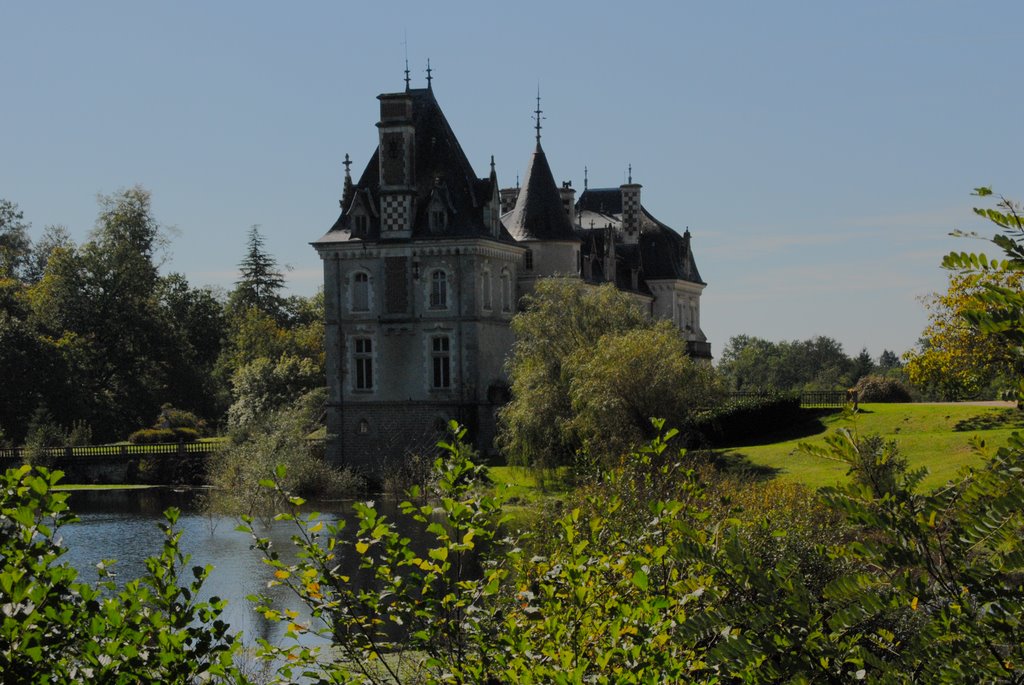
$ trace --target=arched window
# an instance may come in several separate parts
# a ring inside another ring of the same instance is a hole
[[[364,272],[355,272],[352,278],[352,311],[369,311],[369,275]]]
[[[369,422],[365,419],[361,419],[358,425],[358,434],[369,434]]]
[[[446,309],[448,305],[447,300],[447,275],[443,270],[438,270],[433,272],[431,276],[429,306],[432,309]]]

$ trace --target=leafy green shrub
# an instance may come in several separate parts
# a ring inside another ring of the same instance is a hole
[[[191,581],[179,585],[190,558],[178,547],[181,534],[174,529],[179,512],[167,510],[162,553],[146,560],[147,573],[118,589],[106,561],[99,566],[100,580],[96,585],[79,582],[74,568],[59,559],[64,552],[59,540],[59,527],[75,520],[67,506],[67,494],[52,490],[62,474],[26,466],[6,471],[0,481],[0,661],[3,683],[239,682],[233,660],[241,645],[220,617],[226,603],[215,597],[205,602],[198,599],[211,567],[191,567]]]
[[[149,428],[139,430],[132,433],[127,440],[133,444],[153,444],[172,443],[181,441],[188,442],[192,442],[199,439],[199,434],[195,429],[187,428]]]
[[[266,414],[261,422],[237,429],[232,435],[230,447],[212,456],[208,465],[207,482],[213,489],[205,504],[208,511],[271,516],[284,502],[260,486],[260,482],[273,478],[279,466],[284,466],[287,473],[284,485],[289,491],[307,497],[335,497],[352,494],[362,489],[363,481],[349,470],[337,469],[325,460],[322,442],[307,439],[308,434],[318,426],[327,389],[319,389],[305,394],[286,408]]]
[[[201,434],[206,430],[206,423],[196,415],[191,412],[175,408],[168,404],[166,404],[161,407],[160,413],[152,428],[175,429],[185,428],[194,430]]]
[[[800,407],[799,395],[791,393],[767,393],[760,395],[730,399],[720,407],[699,413],[685,432],[685,441],[688,447],[734,445],[764,437],[805,419]]]
[[[899,403],[912,401],[912,397],[909,391],[898,379],[887,376],[869,375],[861,378],[853,388],[858,393],[858,402]]]

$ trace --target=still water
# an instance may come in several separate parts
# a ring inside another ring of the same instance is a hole
[[[91,582],[97,579],[96,564],[113,558],[116,581],[122,584],[145,574],[145,559],[160,553],[164,537],[158,525],[164,521],[162,512],[173,505],[182,511],[176,528],[182,531],[181,550],[192,557],[182,576],[182,585],[192,578],[191,567],[210,564],[214,568],[204,585],[202,599],[214,596],[229,600],[222,618],[236,631],[242,631],[247,644],[263,637],[274,644],[282,641],[286,624],[267,621],[245,597],[253,594],[268,593],[277,609],[292,609],[300,613],[300,620],[308,620],[308,612],[286,588],[266,588],[273,572],[261,560],[260,552],[250,549],[252,541],[248,534],[236,531],[239,520],[228,516],[208,516],[198,509],[196,491],[177,492],[166,489],[106,491],[73,491],[69,501],[72,510],[81,520],[60,529],[67,551],[64,558],[79,571],[79,580]],[[297,531],[293,522],[271,522],[267,527],[255,523],[257,534],[270,539],[286,561],[293,552],[290,536]],[[348,515],[351,505],[346,502],[330,502],[317,508],[326,524]]]

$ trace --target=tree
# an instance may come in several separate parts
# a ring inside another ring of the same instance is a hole
[[[958,272],[950,274],[947,292],[931,294],[923,300],[929,316],[929,323],[922,334],[918,349],[907,352],[905,370],[911,383],[948,401],[977,397],[987,391],[991,397],[997,391],[990,389],[1012,377],[1014,360],[1013,350],[1003,342],[972,325],[966,317],[981,306],[979,297],[990,288],[1020,288],[1024,283],[1024,276],[1021,272],[992,270],[984,272]]]
[[[608,284],[595,287],[574,279],[544,279],[539,281],[533,294],[525,298],[522,311],[514,317],[511,325],[516,338],[508,364],[513,399],[501,410],[498,443],[512,463],[547,468],[571,464],[578,450],[587,442],[596,443],[598,436],[582,429],[585,424],[594,427],[596,405],[588,402],[580,389],[573,400],[574,387],[585,382],[597,383],[601,374],[613,372],[615,360],[605,356],[588,367],[587,357],[600,353],[605,341],[614,341],[619,333],[636,332],[631,342],[639,348],[628,352],[634,362],[650,364],[648,371],[663,370],[652,351],[666,339],[632,296]],[[640,394],[618,401],[615,425],[638,425],[651,417],[646,412],[656,394],[648,387],[649,395],[641,398]],[[670,366],[671,372],[682,371],[682,376],[668,376],[666,383],[688,383],[690,367]],[[585,418],[577,416],[577,409],[584,410]],[[645,429],[639,426],[634,434]]]
[[[783,341],[777,343],[741,334],[730,339],[723,350],[718,368],[729,388],[735,391],[767,390],[792,391],[823,389],[846,389],[852,382],[851,377],[854,373],[854,362],[844,353],[840,342],[825,336],[820,336],[803,341]]]
[[[36,284],[42,279],[51,254],[57,249],[74,250],[75,246],[66,228],[61,225],[50,225],[45,227],[42,235],[33,246],[24,269],[23,280],[29,284]]]
[[[243,310],[250,307],[254,307],[271,316],[278,317],[283,303],[280,294],[285,282],[276,260],[265,248],[264,238],[261,234],[259,225],[253,225],[250,229],[247,240],[247,253],[239,264],[241,275],[231,296],[232,307],[237,310]]]
[[[852,361],[852,370],[850,375],[851,385],[856,383],[860,378],[871,374],[875,371],[876,367],[873,359],[866,348],[863,348]]]
[[[275,360],[261,357],[239,368],[232,377],[232,393],[234,400],[228,412],[229,423],[236,427],[248,426],[263,419],[268,413],[282,408],[307,392],[323,385],[324,379],[322,369],[309,359],[284,354]]]
[[[695,362],[688,355],[685,341],[671,322],[661,321],[651,327],[637,328],[602,336],[594,347],[580,348],[566,361],[566,372],[570,376],[569,393],[573,413],[566,425],[588,456],[608,465],[634,447],[655,437],[656,431],[651,422],[654,417],[665,418],[671,425],[683,427],[696,412],[712,407],[722,399],[717,375],[709,365]]]
[[[995,208],[975,208],[974,212],[995,224],[1001,230],[989,241],[1003,252],[1004,259],[989,259],[986,255],[963,252],[947,254],[942,265],[963,275],[979,279],[980,290],[974,295],[973,306],[965,307],[962,315],[974,331],[999,341],[1007,348],[1011,358],[1010,364],[1013,370],[1013,391],[1020,404],[1024,397],[1024,322],[1024,296],[1018,279],[1024,270],[1024,211],[1019,203],[1000,196]],[[990,187],[975,188],[975,196],[988,197],[993,195]],[[963,234],[957,234],[978,237],[977,233]]]
[[[897,354],[885,348],[879,358],[878,366],[881,371],[886,372],[888,371],[902,368],[903,364]]]
[[[174,336],[169,336],[161,311],[157,255],[164,243],[161,227],[152,215],[150,193],[137,185],[109,196],[99,196],[100,212],[89,240],[75,249],[58,247],[50,253],[42,280],[30,290],[34,322],[47,338],[57,341],[68,370],[65,378],[75,402],[70,405],[71,416],[62,416],[57,407],[49,407],[60,422],[66,424],[72,419],[87,419],[99,439],[115,439],[151,422],[175,381],[170,374],[167,361]]]
[[[8,200],[0,199],[0,278],[20,278],[31,251],[31,241],[28,235],[29,224],[24,221],[23,213],[19,210],[16,204]]]

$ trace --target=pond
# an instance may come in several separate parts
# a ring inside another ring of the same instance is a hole
[[[211,564],[214,568],[204,585],[202,599],[216,596],[229,601],[222,618],[236,631],[243,631],[245,643],[252,643],[259,637],[278,644],[284,636],[285,624],[269,621],[256,611],[246,596],[261,593],[271,596],[276,608],[297,610],[302,620],[308,620],[309,613],[291,592],[282,587],[266,588],[273,575],[257,550],[250,549],[252,537],[235,529],[240,521],[234,517],[205,515],[198,507],[198,491],[178,491],[157,488],[140,490],[89,490],[73,491],[69,500],[71,508],[81,521],[61,528],[61,535],[68,552],[63,558],[79,571],[80,580],[91,583],[97,579],[96,565],[103,560],[117,560],[113,567],[117,582],[123,584],[145,574],[145,559],[160,552],[164,538],[158,524],[164,522],[163,511],[172,505],[182,511],[176,527],[182,531],[181,550],[192,557],[182,576],[182,584],[191,579],[191,566]],[[294,551],[289,537],[297,530],[293,522],[271,522],[267,527],[255,523],[259,536],[270,538],[285,560]],[[326,524],[348,515],[351,509],[350,502],[332,502],[317,508]]]

